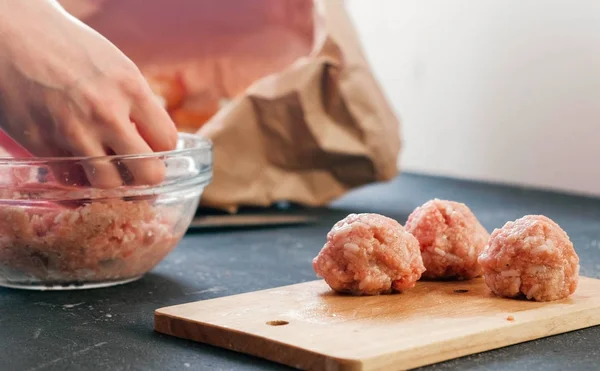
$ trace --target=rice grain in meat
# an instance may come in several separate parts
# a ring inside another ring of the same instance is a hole
[[[484,274],[485,282],[494,293],[499,296],[513,298],[524,297],[531,300],[542,301],[551,301],[563,299],[574,293],[578,285],[579,269],[579,258],[567,233],[557,224],[546,216],[538,215],[528,215],[514,221],[508,222],[501,228],[493,231],[488,245],[479,258]]]
[[[323,277],[329,286],[337,292],[358,295],[367,295],[388,294],[394,291],[401,291],[414,287],[424,270],[417,240],[411,235],[395,220],[378,214],[351,214],[336,223],[327,236],[327,241],[318,255],[313,261],[313,267],[318,276]]]
[[[472,212],[465,204],[452,201],[435,199],[427,202],[413,211],[409,216],[405,226],[406,230],[415,236],[419,243],[423,261],[426,271],[422,274],[425,279],[469,279],[480,276],[482,272],[477,260],[478,256],[486,245],[490,234],[480,223]]]

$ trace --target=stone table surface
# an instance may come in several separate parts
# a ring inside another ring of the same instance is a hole
[[[170,255],[150,273],[139,281],[111,288],[68,292],[40,292],[0,289],[0,370],[220,370],[286,369],[286,367],[233,352],[159,334],[153,331],[153,311],[160,307],[297,283],[316,279],[310,262],[323,245],[325,235],[334,222],[351,212],[376,212],[398,219],[402,224],[415,207],[432,198],[450,199],[467,203],[489,231],[526,214],[545,214],[560,224],[570,236],[581,258],[581,274],[593,277],[600,276],[600,200],[524,189],[403,173],[393,182],[363,187],[334,202],[329,208],[308,211],[320,218],[316,224],[285,227],[190,232]],[[423,370],[597,370],[600,363],[600,326],[465,357],[423,368]]]

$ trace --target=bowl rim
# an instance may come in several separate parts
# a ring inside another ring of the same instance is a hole
[[[178,132],[178,139],[191,139],[197,142],[193,147],[177,149],[168,151],[161,151],[144,154],[114,155],[94,156],[53,157],[16,157],[0,156],[0,165],[12,165],[17,164],[24,165],[29,164],[33,165],[38,164],[62,162],[71,162],[97,160],[107,160],[111,161],[118,160],[145,159],[151,158],[170,157],[177,155],[184,155],[199,151],[212,151],[213,145],[211,140],[198,134]]]

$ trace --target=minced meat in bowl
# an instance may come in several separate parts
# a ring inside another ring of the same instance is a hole
[[[134,281],[150,271],[176,247],[188,229],[204,189],[211,182],[213,157],[211,142],[197,136],[182,133],[179,137],[177,150],[146,155],[110,156],[91,158],[0,158],[0,286],[29,289],[51,290],[104,287]],[[89,179],[95,167],[105,169],[109,165],[117,169],[121,180],[117,187],[99,188]],[[140,183],[134,177],[136,166],[147,166],[150,161],[160,165],[157,181]]]

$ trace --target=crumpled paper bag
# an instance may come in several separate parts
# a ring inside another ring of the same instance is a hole
[[[210,139],[214,145],[214,178],[202,197],[201,205],[235,212],[239,206],[268,206],[280,200],[311,206],[324,205],[356,187],[393,178],[398,173],[397,160],[401,146],[399,120],[394,114],[371,71],[342,0],[88,0],[59,0],[66,10],[107,37],[137,64],[181,131],[196,132]]]

